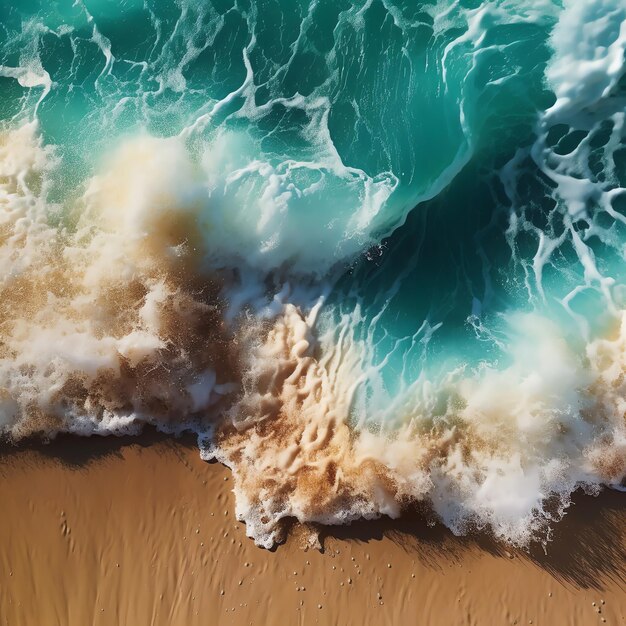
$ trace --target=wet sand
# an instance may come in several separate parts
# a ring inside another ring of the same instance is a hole
[[[304,549],[311,534],[306,528],[294,527],[287,543],[270,552],[256,547],[245,535],[245,527],[235,520],[230,472],[220,465],[201,462],[193,439],[174,440],[149,432],[138,438],[61,438],[49,445],[3,446],[0,450],[0,625],[108,625],[291,624],[411,624],[433,626],[523,624],[554,626],[567,625],[626,624],[626,494],[607,492],[596,498],[580,495],[567,516],[558,526],[546,556],[538,545],[529,552],[512,550],[483,536],[457,538],[439,524],[430,525],[417,513],[397,521],[383,520],[321,530],[322,550]]]

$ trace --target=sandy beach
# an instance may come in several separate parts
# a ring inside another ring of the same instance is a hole
[[[0,624],[5,625],[56,625],[333,624],[489,625],[494,624],[577,625],[626,624],[626,503],[622,493],[606,492],[597,498],[580,495],[557,530],[546,555],[540,545],[525,553],[497,543],[484,536],[457,538],[439,524],[431,524],[419,513],[396,521],[360,522],[348,527],[321,528],[321,550],[307,546],[313,529],[293,526],[287,543],[270,552],[259,548],[245,535],[245,527],[235,520],[229,469],[201,461],[192,439],[173,440],[149,431],[140,438],[61,438],[49,445],[3,446],[0,458],[0,498],[4,507],[0,522]]]

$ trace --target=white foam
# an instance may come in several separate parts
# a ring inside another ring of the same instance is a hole
[[[608,96],[623,73],[626,44],[626,8],[621,0],[590,0],[583,2],[576,0],[567,0],[552,35],[552,44],[555,54],[545,73],[558,98],[549,113],[562,118],[567,115],[584,116],[587,108]]]

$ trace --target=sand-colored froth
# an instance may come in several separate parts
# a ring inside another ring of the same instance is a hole
[[[456,539],[440,526],[430,527],[419,517],[322,530],[323,551],[302,548],[308,538],[306,529],[294,529],[288,543],[271,552],[256,547],[235,519],[230,472],[218,464],[203,463],[192,443],[149,434],[137,439],[62,439],[48,446],[4,447],[0,459],[0,625],[73,625],[316,624],[391,624],[458,625],[523,624],[565,625],[626,624],[626,497],[613,491],[596,498],[580,497],[558,529],[546,557],[540,548],[529,554],[511,550],[482,538]]]

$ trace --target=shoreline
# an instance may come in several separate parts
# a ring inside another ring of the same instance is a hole
[[[322,550],[307,548],[311,530],[294,523],[287,542],[270,551],[259,548],[245,536],[245,526],[235,520],[231,472],[220,464],[202,462],[193,437],[174,439],[148,429],[138,437],[82,438],[64,435],[47,444],[36,441],[0,445],[0,497],[5,510],[0,518],[2,545],[0,552],[0,624],[135,624],[174,625],[209,624],[393,624],[414,623],[435,626],[486,624],[626,624],[626,499],[623,494],[606,489],[598,498],[578,493],[565,518],[557,525],[545,554],[539,544],[526,551],[514,549],[481,534],[457,537],[439,523],[430,525],[420,513],[318,529]]]

